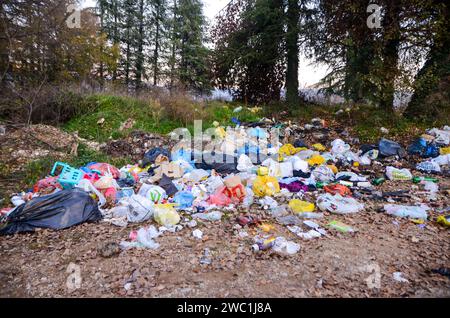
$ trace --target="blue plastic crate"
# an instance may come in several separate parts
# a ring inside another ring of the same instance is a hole
[[[74,187],[83,178],[84,172],[78,169],[74,168],[67,164],[62,162],[55,162],[55,163],[52,170],[50,174],[53,176],[55,174],[56,170],[58,167],[62,167],[62,170],[60,174],[59,173],[58,181],[64,189],[69,189]]]

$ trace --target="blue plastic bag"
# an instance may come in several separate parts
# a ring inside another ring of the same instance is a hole
[[[174,202],[178,204],[177,208],[184,209],[189,208],[192,206],[194,199],[194,195],[190,192],[186,191],[182,191],[177,193],[176,194],[174,197]]]

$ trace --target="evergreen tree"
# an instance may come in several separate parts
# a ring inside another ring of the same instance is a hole
[[[179,40],[179,59],[178,70],[180,82],[185,89],[191,89],[202,92],[210,87],[210,82],[208,62],[208,57],[209,51],[204,45],[204,36],[205,18],[202,11],[202,2],[199,0],[179,0],[177,6],[177,17],[179,28],[178,32]]]

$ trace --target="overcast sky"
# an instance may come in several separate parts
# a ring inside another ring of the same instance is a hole
[[[310,61],[304,57],[300,55],[299,78],[300,89],[316,83],[326,74],[326,67],[322,66],[312,66]],[[202,0],[204,4],[204,14],[212,24],[214,17],[221,9],[225,7],[229,0]],[[88,7],[95,6],[96,0],[81,0],[83,7]]]

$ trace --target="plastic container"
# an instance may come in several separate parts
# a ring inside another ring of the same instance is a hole
[[[69,189],[77,185],[84,175],[84,172],[78,169],[74,168],[67,164],[57,161],[54,165],[51,171],[50,175],[54,176],[55,172],[58,167],[62,167],[62,170],[60,174],[59,173],[58,181],[64,189]]]

